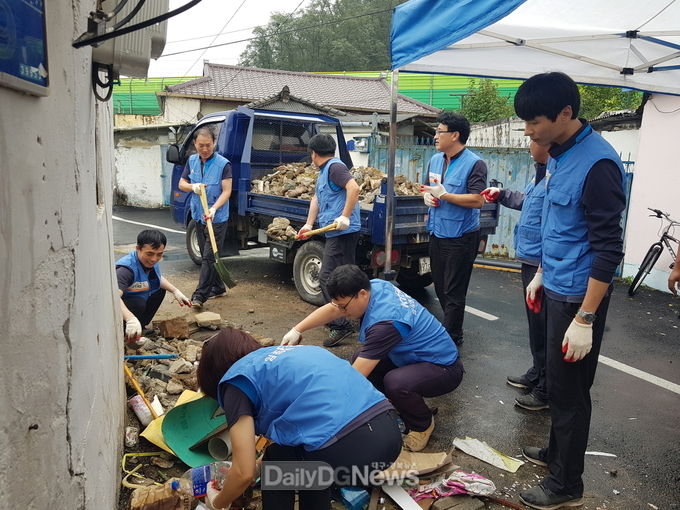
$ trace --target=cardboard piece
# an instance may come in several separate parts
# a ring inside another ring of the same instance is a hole
[[[208,452],[207,443],[208,439],[226,428],[225,417],[218,412],[219,408],[218,402],[209,397],[201,395],[201,397],[177,406],[167,412],[161,427],[163,439],[167,444],[182,461],[191,467],[196,467],[208,464],[214,461]]]
[[[466,437],[465,439],[455,438],[452,443],[455,447],[468,454],[501,469],[512,473],[516,472],[519,467],[525,463],[521,460],[510,457],[492,448],[484,442],[474,438]]]
[[[380,479],[388,481],[402,480],[409,475],[421,476],[436,471],[451,462],[451,457],[449,453],[445,452],[426,453],[422,452],[413,452],[403,449],[400,454],[393,464],[379,475]]]

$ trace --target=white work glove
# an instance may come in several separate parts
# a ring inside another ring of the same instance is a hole
[[[201,191],[202,183],[193,183],[191,184],[192,188],[192,191],[196,194],[201,194]]]
[[[293,328],[284,336],[280,344],[281,345],[297,345],[300,343],[302,336],[300,332]]]
[[[232,507],[230,503],[227,507],[217,507],[214,502],[216,497],[222,492],[214,486],[214,481],[209,482],[208,484],[205,499],[205,503],[209,510],[228,510]]]
[[[192,304],[191,300],[186,297],[179,289],[175,289],[175,290],[173,294],[175,298],[178,302],[180,306],[192,306]]]
[[[439,200],[440,199],[434,198],[432,194],[426,191],[423,195],[423,199],[425,204],[429,207],[437,207],[440,205]]]
[[[216,210],[214,207],[210,207],[207,214],[204,214],[204,219],[207,223],[208,220],[213,221],[215,216]]]
[[[434,182],[435,184],[433,186],[421,185],[420,191],[424,193],[428,192],[434,197],[441,200],[441,196],[447,193],[445,187],[435,179]]]
[[[338,216],[334,221],[337,225],[337,229],[340,230],[345,230],[349,228],[350,224],[350,220],[348,217],[344,216]]]
[[[141,336],[142,330],[142,326],[140,322],[135,315],[133,317],[126,321],[125,330],[125,335],[128,340],[135,340]]]
[[[534,313],[539,313],[541,309],[543,284],[542,271],[537,271],[534,277],[526,288],[526,302],[529,309]]]
[[[497,187],[488,187],[480,193],[484,197],[486,202],[494,202],[499,199],[501,189]]]
[[[571,323],[566,332],[562,344],[562,350],[564,354],[564,361],[573,362],[581,360],[591,351],[592,345],[592,324],[583,324],[578,322],[574,319]]]
[[[310,231],[313,229],[313,225],[306,223],[298,232],[297,237],[298,239],[305,238],[305,233]]]

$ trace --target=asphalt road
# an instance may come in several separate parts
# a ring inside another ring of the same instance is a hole
[[[680,509],[680,299],[665,293],[643,289],[633,298],[628,298],[624,284],[617,284],[611,303],[599,367],[592,392],[593,408],[591,431],[585,470],[586,501],[584,509]],[[550,420],[549,411],[529,412],[512,405],[519,391],[505,384],[506,375],[522,373],[528,366],[529,355],[526,323],[521,296],[521,282],[518,274],[499,270],[475,269],[468,296],[468,305],[484,314],[468,313],[465,319],[465,342],[460,353],[467,370],[461,386],[451,394],[430,401],[439,408],[437,426],[428,450],[448,450],[454,437],[474,437],[511,456],[520,456],[522,445],[543,445],[547,442]],[[114,246],[117,258],[133,248],[137,232],[145,227],[125,220],[181,231],[181,227],[172,222],[169,211],[114,208]],[[517,501],[517,491],[537,482],[546,472],[527,463],[513,475],[491,467],[464,454],[456,453],[453,460],[467,470],[474,470],[492,479],[498,488],[499,495]],[[169,249],[163,263],[164,274],[198,274],[198,268],[187,258],[183,234],[167,231]],[[294,290],[289,271],[279,264],[268,260],[266,249],[247,251],[239,257],[238,266],[249,267],[248,277],[276,273]],[[414,296],[441,319],[441,309],[431,286]],[[335,350],[338,355],[347,357],[354,347],[346,346]]]

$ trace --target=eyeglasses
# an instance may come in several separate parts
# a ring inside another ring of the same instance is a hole
[[[435,129],[435,134],[438,135],[442,134],[443,133],[452,133],[452,131],[445,130],[441,130],[437,129],[436,131]],[[455,132],[454,130],[453,132]]]
[[[343,305],[338,304],[331,301],[330,304],[335,307],[341,311],[345,312],[352,301],[357,295],[356,294],[351,297],[349,301]]]

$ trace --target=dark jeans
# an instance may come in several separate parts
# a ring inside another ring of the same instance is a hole
[[[610,296],[606,296],[596,311],[597,318],[593,325],[593,343],[591,352],[578,362],[567,362],[563,360],[562,345],[564,335],[581,304],[557,301],[546,296],[547,312],[547,358],[546,373],[550,404],[551,420],[550,440],[546,457],[551,474],[541,482],[543,486],[557,494],[583,495],[582,475],[584,470],[584,457],[588,440],[592,406],[590,394],[598,362],[598,358],[604,331]]]
[[[472,271],[473,264],[477,254],[480,236],[479,231],[474,231],[457,238],[438,238],[433,235],[430,239],[429,252],[431,263],[431,271],[436,293],[444,314],[443,325],[454,341],[462,340],[466,297]]]
[[[319,276],[321,289],[326,303],[330,303],[331,299],[326,288],[326,283],[331,272],[336,268],[342,265],[349,264],[355,264],[356,256],[356,248],[359,237],[359,232],[355,232],[348,234],[326,238],[321,269]],[[352,328],[351,323],[344,317],[327,324],[332,329],[343,329]]]
[[[361,469],[382,471],[394,462],[401,451],[402,439],[396,419],[396,413],[391,409],[377,416],[327,447],[314,451],[307,451],[301,446],[294,447],[272,444],[266,450],[262,461],[318,461],[325,462],[335,469],[341,468],[336,473],[343,476],[354,466]],[[262,490],[262,510],[293,510],[295,490]],[[304,490],[299,491],[299,510],[331,510],[331,490],[327,489],[314,491]],[[336,484],[348,486],[359,485],[344,477],[341,479],[336,477]]]
[[[160,289],[149,296],[149,298],[145,300],[140,297],[121,297],[125,305],[135,316],[139,320],[142,327],[143,328],[150,323],[158,310],[165,296],[166,292],[164,289]]]
[[[423,397],[429,398],[444,395],[456,389],[462,381],[464,370],[462,362],[459,358],[454,364],[446,366],[427,362],[418,363],[397,367],[388,357],[380,361],[368,377],[377,390],[385,394],[402,418],[409,430],[418,431],[424,431],[431,425],[432,414]],[[359,350],[354,354],[353,361],[357,357]]]
[[[535,313],[529,309],[526,303],[526,288],[532,280],[538,268],[528,264],[522,264],[521,269],[522,272],[523,294],[525,309],[527,315],[529,330],[529,343],[533,361],[532,367],[526,372],[525,377],[535,385],[532,393],[538,398],[543,401],[548,401],[545,370],[546,364],[546,305],[544,296],[541,292],[542,299],[541,312]]]
[[[193,294],[192,299],[198,299],[204,302],[211,296],[211,290],[217,293],[221,293],[226,290],[224,284],[221,280],[214,267],[215,257],[207,230],[207,226],[201,222],[196,222],[197,227],[196,231],[199,245],[201,251],[202,259],[199,281],[197,286]],[[226,237],[227,229],[227,221],[220,223],[213,223],[213,228],[218,251],[222,248]]]

